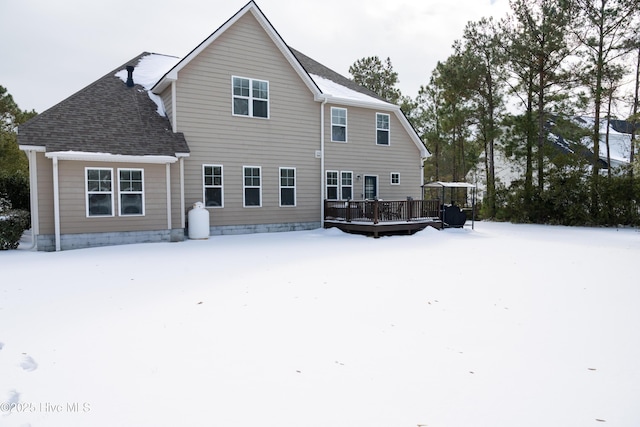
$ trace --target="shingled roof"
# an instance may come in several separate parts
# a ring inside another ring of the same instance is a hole
[[[388,101],[380,96],[376,93],[364,87],[321,64],[293,48],[288,47],[308,74],[312,75],[316,75],[332,81],[340,85],[352,90],[387,103]]]
[[[35,146],[45,146],[47,152],[73,151],[81,152],[141,156],[174,156],[178,153],[189,153],[189,148],[182,133],[173,133],[171,125],[167,117],[158,114],[156,105],[150,98],[145,88],[138,84],[130,88],[114,74],[129,65],[136,65],[140,59],[151,54],[144,52],[78,92],[20,126],[18,132],[18,141],[20,145]]]

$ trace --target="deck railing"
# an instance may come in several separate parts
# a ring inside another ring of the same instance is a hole
[[[382,222],[404,222],[427,220],[439,220],[440,212],[440,202],[437,198],[433,200],[407,200],[397,201],[375,200],[353,201],[325,201],[325,220],[330,220],[350,222],[354,221],[371,222],[375,224]]]

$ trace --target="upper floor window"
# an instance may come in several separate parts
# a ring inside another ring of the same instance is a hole
[[[203,179],[204,199],[206,207],[223,207],[223,169],[222,165],[203,165]]]
[[[335,142],[347,142],[347,110],[343,108],[332,107],[331,110],[331,140]]]
[[[86,211],[86,216],[113,216],[113,170],[109,168],[85,168],[86,178],[86,198],[87,202]]]
[[[296,196],[295,173],[295,168],[280,168],[280,206],[296,206]]]
[[[390,140],[389,136],[390,130],[390,118],[389,114],[376,113],[376,143],[379,145],[389,145]]]
[[[144,215],[143,170],[141,169],[118,169],[119,187],[119,208],[121,216],[127,216]]]
[[[268,81],[257,80],[253,79],[238,77],[232,77],[233,89],[233,114],[236,115],[265,118],[269,118],[269,85]]]
[[[252,166],[244,166],[244,180],[243,184],[244,190],[244,207],[261,207],[261,168]]]

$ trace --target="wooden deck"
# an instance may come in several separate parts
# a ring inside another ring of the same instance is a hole
[[[366,201],[325,201],[325,215],[324,228],[336,227],[347,232],[359,233],[372,235],[377,238],[381,235],[390,234],[412,234],[429,226],[439,229],[443,228],[439,210],[440,200],[410,200],[396,201],[368,200]]]

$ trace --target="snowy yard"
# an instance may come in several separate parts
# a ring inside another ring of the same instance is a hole
[[[10,427],[218,426],[231,427],[415,427],[640,426],[640,232],[632,229],[599,229],[482,223],[473,230],[426,230],[414,235],[373,239],[332,230],[212,237],[207,241],[134,245],[49,253],[22,251],[0,252],[0,425]]]

